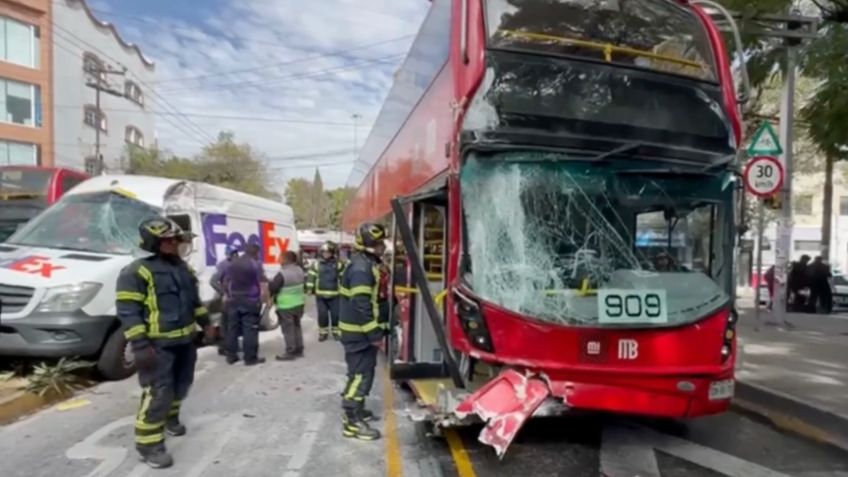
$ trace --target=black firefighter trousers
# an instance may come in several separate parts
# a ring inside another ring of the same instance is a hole
[[[178,419],[182,402],[186,397],[193,382],[197,357],[196,346],[192,343],[167,346],[156,344],[152,345],[156,354],[155,365],[152,369],[138,370],[138,376],[142,391],[141,401],[135,424],[135,439],[137,447],[154,447],[164,444],[165,423],[169,419]]]
[[[345,359],[347,366],[347,383],[343,392],[342,407],[348,416],[354,415],[357,409],[362,409],[366,398],[369,394],[375,378],[377,359],[379,348],[375,346],[368,344],[367,348],[362,349],[362,345],[360,344],[354,348],[345,345]]]
[[[316,294],[316,304],[318,316],[319,336],[327,336],[331,331],[331,325],[333,336],[340,336],[339,323],[339,316],[340,298],[336,296],[328,297],[323,297]]]

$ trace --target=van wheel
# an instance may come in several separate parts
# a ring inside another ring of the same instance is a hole
[[[106,379],[115,381],[125,379],[131,376],[135,373],[135,368],[133,356],[131,352],[129,344],[123,335],[122,328],[118,327],[109,336],[97,362],[97,369],[100,375]]]
[[[276,329],[279,325],[279,321],[276,312],[272,308],[274,307],[267,306],[265,310],[260,322],[259,326],[261,331],[268,331]]]

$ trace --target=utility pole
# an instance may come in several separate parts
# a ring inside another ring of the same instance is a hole
[[[89,72],[95,76],[93,80],[89,79],[85,85],[95,90],[95,106],[97,113],[97,123],[95,127],[95,159],[97,163],[97,174],[103,174],[105,167],[103,157],[101,153],[101,126],[104,116],[101,109],[101,92],[105,92],[114,96],[123,98],[126,95],[122,92],[111,88],[105,80],[108,75],[125,76],[127,69],[117,70],[107,66],[90,69]]]
[[[358,120],[362,118],[362,116],[356,113],[352,115],[354,134],[354,147],[353,152],[355,161],[358,157],[357,151],[358,149]]]

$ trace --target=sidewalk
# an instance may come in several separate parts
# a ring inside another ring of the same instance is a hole
[[[780,326],[764,326],[769,313],[761,310],[759,331],[756,326],[753,301],[742,298],[740,302],[740,318],[738,330],[742,353],[737,372],[738,383],[735,404],[741,407],[764,415],[780,426],[848,449],[848,314],[826,315],[788,314],[788,320],[796,326],[791,329]]]

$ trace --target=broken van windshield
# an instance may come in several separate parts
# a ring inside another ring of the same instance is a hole
[[[143,202],[116,193],[103,192],[65,196],[62,200],[33,219],[19,231],[9,238],[8,243],[35,247],[54,248],[113,254],[130,254],[138,251],[138,228],[143,220],[159,215],[158,209]]]
[[[726,303],[730,295],[719,285],[732,269],[727,251],[732,192],[726,177],[719,175],[641,175],[619,173],[630,168],[662,167],[630,161],[605,161],[601,164],[583,161],[567,161],[564,156],[549,153],[509,152],[486,155],[471,154],[461,172],[461,186],[470,262],[469,283],[480,297],[507,309],[545,321],[575,325],[607,325],[615,322],[598,302],[609,293],[619,290],[639,291],[643,297],[656,295],[661,298],[661,316],[635,316],[625,323],[677,324],[695,321]],[[645,302],[653,306],[653,297]]]

